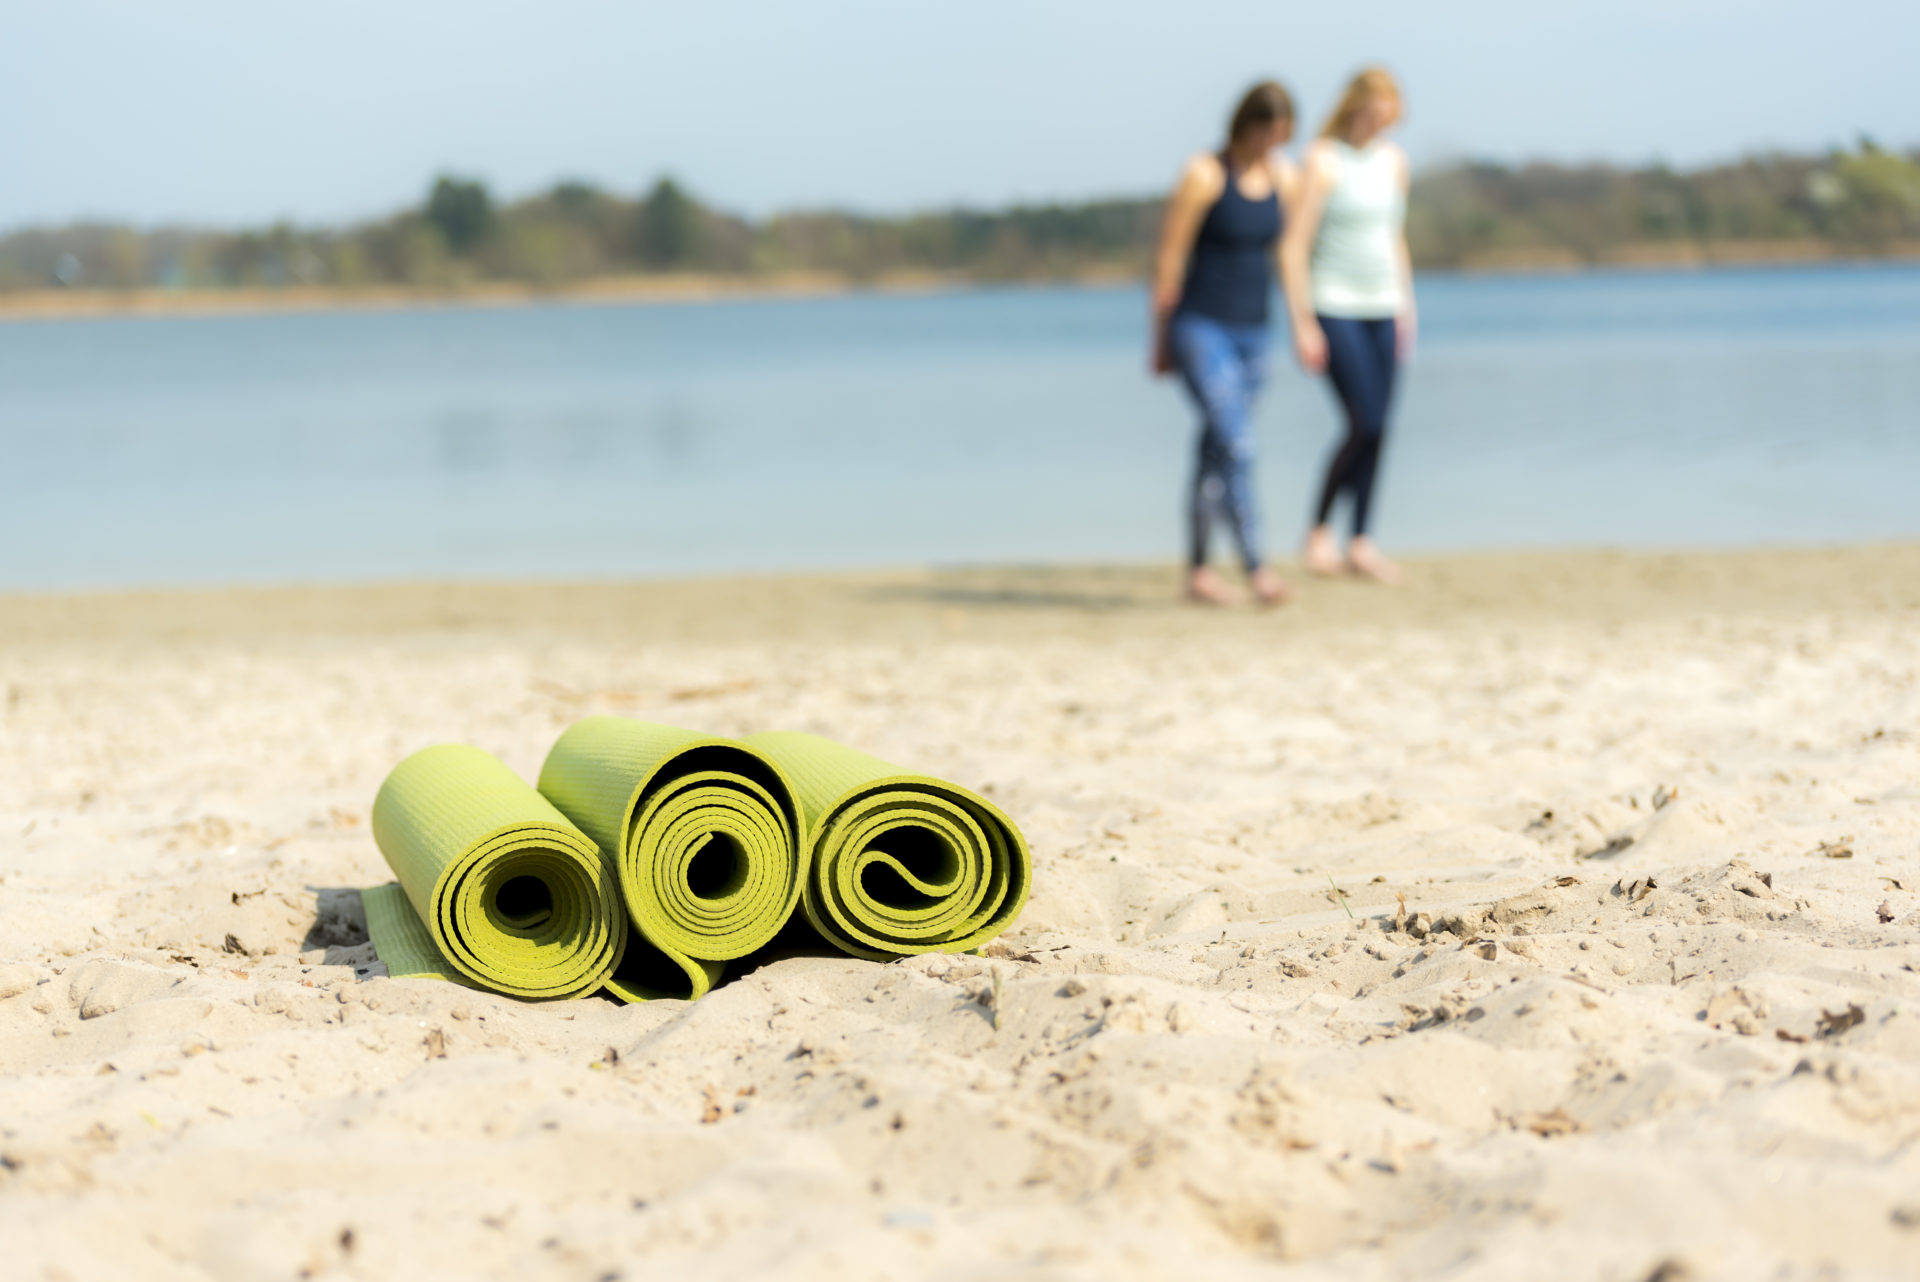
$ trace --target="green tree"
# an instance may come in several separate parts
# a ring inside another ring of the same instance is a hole
[[[684,192],[671,177],[662,177],[641,203],[637,231],[638,256],[647,266],[662,269],[688,265],[697,256],[704,212],[698,203]]]
[[[603,193],[589,183],[569,180],[556,183],[550,194],[550,199],[558,210],[569,217],[578,218],[589,214],[608,199]]]
[[[425,221],[437,230],[449,251],[457,257],[469,256],[491,233],[496,221],[492,198],[482,182],[441,175],[433,184],[424,211]]]
[[[446,238],[424,222],[412,222],[401,230],[396,247],[400,278],[410,283],[436,288],[448,288],[457,282],[455,264],[449,259]]]
[[[1864,137],[1859,152],[1835,156],[1830,169],[1837,182],[1838,199],[1830,210],[1833,231],[1842,238],[1874,248],[1906,235],[1920,233],[1920,163],[1881,149]]]

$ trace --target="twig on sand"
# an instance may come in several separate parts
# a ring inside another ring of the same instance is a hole
[[[1330,871],[1327,876],[1336,901],[1340,904],[1349,919],[1353,919],[1354,915],[1347,901],[1347,894],[1339,888]]]

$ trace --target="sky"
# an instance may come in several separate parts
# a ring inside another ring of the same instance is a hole
[[[153,224],[330,223],[380,215],[418,200],[436,172],[477,176],[506,198],[575,178],[632,193],[670,172],[708,201],[745,214],[824,205],[877,212],[1145,193],[1167,185],[1188,153],[1214,145],[1237,95],[1258,78],[1280,78],[1315,124],[1354,68],[1383,61],[1403,80],[1409,110],[1402,137],[1418,165],[1456,158],[1708,162],[1766,148],[1823,149],[1866,133],[1894,145],[1920,144],[1919,5],[1878,0],[1611,0],[1383,0],[1309,5],[1235,0],[678,0],[342,0],[303,6],[280,0],[0,0],[0,229],[86,218]]]

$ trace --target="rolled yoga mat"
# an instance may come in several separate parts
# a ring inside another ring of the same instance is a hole
[[[458,980],[522,998],[581,997],[607,984],[626,952],[629,933],[612,862],[593,841],[506,765],[477,747],[446,745],[420,750],[397,765],[378,791],[372,811],[372,834],[399,882],[363,891],[369,932],[379,956],[394,976],[425,975]]]
[[[853,955],[881,961],[902,954],[967,951],[1006,930],[1024,906],[1031,884],[1031,857],[1019,829],[994,805],[964,788],[936,778],[908,773],[882,760],[827,739],[801,733],[777,732],[746,736],[742,741],[778,766],[793,783],[813,847],[802,902],[807,921],[827,940]]]
[[[631,1000],[664,997],[698,998],[718,982],[726,963],[766,945],[792,916],[800,895],[806,867],[805,829],[793,791],[781,770],[747,745],[655,723],[602,715],[568,727],[547,756],[539,777],[539,791],[596,843],[614,854],[620,890],[637,935],[613,984]]]

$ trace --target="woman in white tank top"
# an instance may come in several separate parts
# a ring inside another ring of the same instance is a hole
[[[1415,313],[1404,220],[1409,173],[1405,154],[1382,135],[1401,115],[1399,88],[1384,69],[1369,68],[1353,78],[1319,140],[1309,149],[1301,195],[1290,216],[1282,247],[1282,269],[1297,355],[1306,370],[1327,373],[1346,418],[1346,436],[1331,460],[1301,561],[1310,573],[1335,574],[1347,571],[1382,582],[1397,582],[1401,571],[1378,551],[1368,533],[1372,497],[1398,363],[1410,354],[1415,330]],[[1352,535],[1343,560],[1330,527],[1331,510],[1342,493],[1352,500]]]

